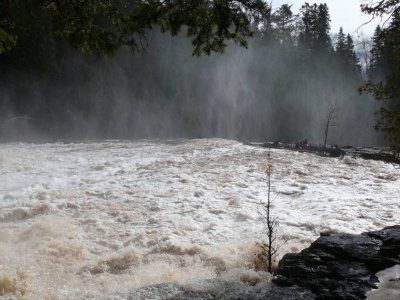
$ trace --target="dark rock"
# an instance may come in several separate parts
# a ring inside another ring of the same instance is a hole
[[[313,295],[314,299],[365,299],[368,291],[375,288],[378,281],[375,273],[400,263],[400,226],[392,226],[381,230],[358,235],[329,233],[322,236],[308,248],[297,254],[288,254],[283,257],[278,266],[277,275],[274,279],[271,291],[284,288],[299,288],[309,292],[307,296]],[[296,299],[304,299],[299,295]]]
[[[293,143],[275,142],[266,142],[262,144],[250,143],[250,145],[262,146],[267,148],[291,150],[300,152],[311,153],[324,157],[335,157],[342,158],[346,155],[353,157],[365,159],[370,160],[376,160],[383,161],[389,163],[393,163],[400,164],[400,157],[398,153],[395,153],[389,149],[385,148],[376,148],[354,147],[348,146],[340,147],[336,145],[331,146],[327,146],[316,144],[309,144],[307,140]]]
[[[267,300],[314,300],[316,299],[314,294],[307,289],[296,286],[286,287],[282,287],[275,285],[273,285],[267,296],[262,299]]]

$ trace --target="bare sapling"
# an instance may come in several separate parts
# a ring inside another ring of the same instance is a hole
[[[266,201],[260,203],[260,208],[259,212],[262,218],[263,223],[265,227],[264,228],[267,240],[258,244],[261,250],[257,257],[262,261],[263,261],[267,271],[272,273],[273,269],[273,266],[276,261],[277,256],[280,246],[277,242],[278,237],[277,235],[278,227],[279,223],[276,217],[272,215],[271,183],[271,178],[273,170],[273,166],[271,157],[271,153],[270,148],[267,155],[266,173],[267,185],[267,197]]]
[[[335,127],[336,125],[335,121],[337,117],[337,107],[336,103],[331,103],[328,110],[326,123],[324,137],[324,146],[325,148],[327,143],[329,130],[331,127]]]

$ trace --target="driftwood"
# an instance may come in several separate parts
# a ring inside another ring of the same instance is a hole
[[[365,159],[382,161],[392,163],[400,164],[400,156],[394,153],[387,148],[371,147],[356,147],[348,146],[340,147],[336,145],[331,146],[327,146],[316,144],[309,144],[306,140],[298,142],[292,143],[275,142],[255,143],[250,144],[269,148],[274,149],[283,149],[316,154],[317,155],[325,157],[336,157],[341,158],[347,155],[353,157],[357,157]]]

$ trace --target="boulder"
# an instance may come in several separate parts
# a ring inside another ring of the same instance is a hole
[[[389,268],[400,263],[400,226],[392,226],[379,231],[369,232],[358,235],[330,233],[323,234],[308,248],[297,254],[286,254],[279,263],[276,276],[273,280],[271,295],[283,288],[303,289],[307,295],[307,299],[365,299],[367,292],[375,288],[378,280],[375,274],[379,271]],[[296,299],[305,299],[300,294]]]

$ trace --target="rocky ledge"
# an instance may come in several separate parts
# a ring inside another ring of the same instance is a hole
[[[400,154],[390,150],[389,148],[381,147],[356,147],[348,146],[340,147],[336,145],[327,146],[316,144],[309,144],[306,140],[294,143],[273,142],[257,143],[248,143],[251,145],[264,147],[274,149],[282,149],[295,151],[299,152],[312,153],[324,157],[334,157],[343,158],[344,156],[348,156],[365,159],[382,161],[390,163],[400,164]]]
[[[328,233],[323,234],[308,248],[297,254],[288,254],[283,257],[278,266],[277,275],[273,280],[271,294],[272,298],[286,288],[295,289],[298,293],[291,299],[365,299],[367,292],[375,288],[378,280],[375,274],[380,271],[391,267],[400,264],[400,224],[377,231],[363,233],[359,235]]]

